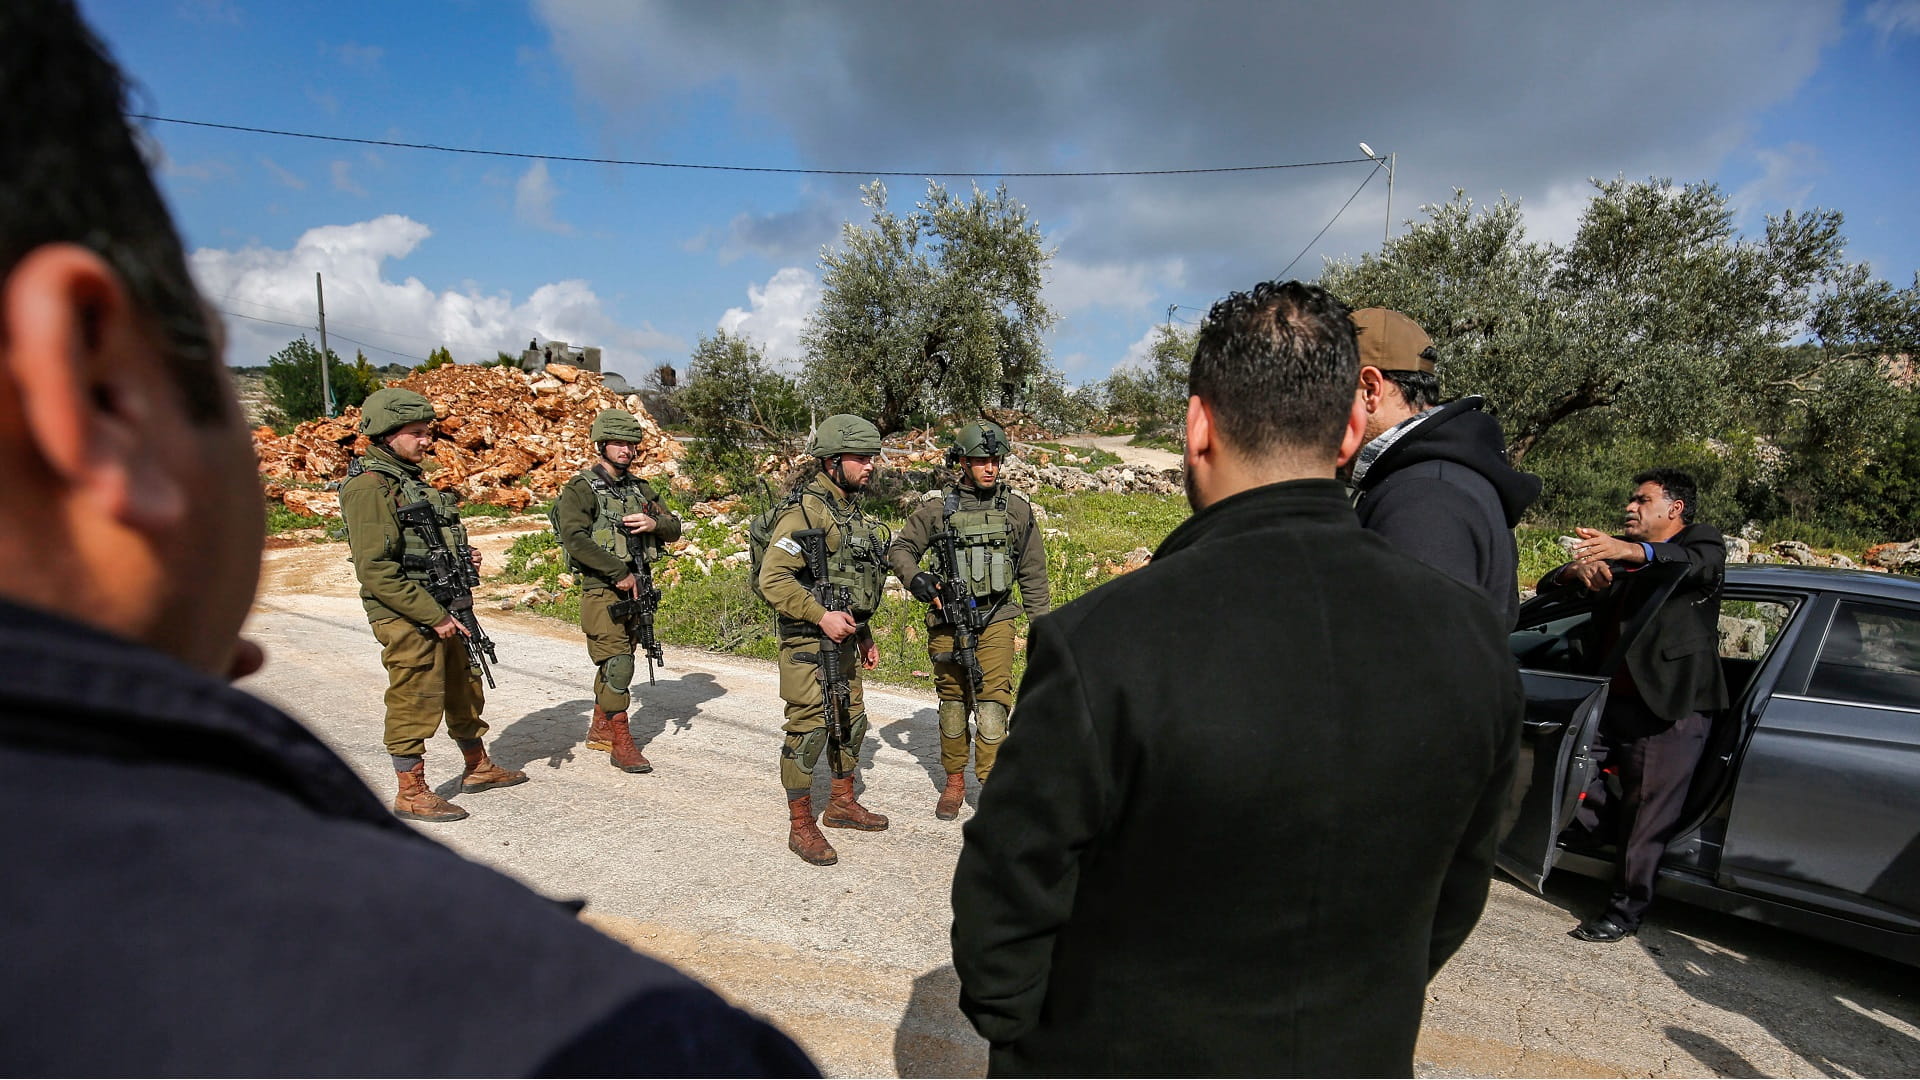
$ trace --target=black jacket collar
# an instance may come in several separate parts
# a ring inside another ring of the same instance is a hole
[[[1360,528],[1347,499],[1345,486],[1333,478],[1286,481],[1243,491],[1216,502],[1183,522],[1162,543],[1153,556],[1157,560],[1218,535],[1255,529],[1306,525]]]

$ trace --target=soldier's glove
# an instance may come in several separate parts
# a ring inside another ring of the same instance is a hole
[[[932,602],[938,590],[940,582],[939,578],[930,572],[922,571],[914,576],[908,584],[908,590],[914,598],[922,602]]]

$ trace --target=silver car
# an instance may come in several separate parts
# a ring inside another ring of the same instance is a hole
[[[1688,795],[1683,821],[1662,862],[1656,892],[1920,966],[1920,580],[1893,575],[1776,565],[1729,565],[1723,593],[1720,654],[1733,706],[1717,716]],[[1602,648],[1590,597],[1562,591],[1526,603],[1511,641],[1529,698],[1519,772],[1497,863],[1518,881],[1538,892],[1555,866],[1604,879],[1613,875],[1612,848],[1573,849],[1561,841],[1595,768],[1589,751],[1625,641]]]

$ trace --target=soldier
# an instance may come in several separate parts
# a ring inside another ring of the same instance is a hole
[[[758,580],[760,592],[778,613],[780,633],[780,693],[786,704],[780,771],[790,810],[789,848],[812,865],[834,865],[837,854],[816,826],[811,807],[812,773],[829,739],[819,678],[822,651],[838,650],[840,670],[850,674],[848,739],[829,763],[832,774],[831,797],[819,824],[875,832],[887,828],[888,818],[868,811],[856,801],[854,789],[860,746],[870,725],[864,711],[859,669],[876,667],[879,652],[867,624],[884,593],[883,526],[863,515],[854,497],[865,488],[882,443],[876,426],[856,416],[841,414],[824,419],[809,442],[806,452],[820,460],[820,471],[797,490],[775,520]],[[851,611],[830,611],[816,598],[801,542],[793,534],[810,529],[824,529],[828,584],[849,590]]]
[[[467,818],[465,810],[439,797],[426,785],[424,767],[425,740],[435,734],[443,717],[465,760],[460,791],[470,793],[525,783],[526,773],[502,768],[490,761],[481,739],[489,729],[480,717],[485,699],[478,674],[471,671],[463,629],[450,612],[428,592],[424,568],[427,539],[400,524],[396,509],[425,499],[438,512],[443,540],[457,553],[467,544],[453,497],[424,482],[421,466],[433,439],[434,407],[420,393],[400,388],[384,388],[370,395],[362,406],[360,429],[373,444],[358,463],[363,468],[340,487],[341,507],[362,599],[391,681],[386,694],[385,736],[399,784],[392,812],[403,818],[436,823]],[[476,550],[471,556],[476,571],[481,557]]]
[[[635,597],[640,586],[629,559],[651,564],[663,555],[663,546],[679,538],[683,526],[645,480],[628,472],[646,432],[637,419],[621,409],[607,409],[596,415],[589,432],[601,461],[566,482],[556,501],[552,520],[581,590],[581,624],[596,671],[594,686],[595,705],[586,743],[588,749],[609,752],[612,766],[628,773],[649,773],[653,767],[631,739],[628,717],[638,641],[633,624],[616,622],[610,611],[617,600]]]
[[[1014,585],[1019,585],[1021,605],[1031,620],[1050,610],[1045,556],[1029,501],[998,483],[999,469],[1011,445],[1003,429],[988,419],[969,424],[957,433],[947,461],[960,466],[959,483],[927,493],[886,553],[894,573],[917,599],[931,603],[943,581],[934,573],[918,569],[923,555],[938,534],[952,532],[963,581],[984,615],[975,651],[983,679],[976,701],[974,767],[979,782],[986,783],[1006,733],[1011,706],[1015,608],[1009,603]],[[947,781],[934,811],[938,819],[956,818],[965,794],[964,770],[969,754],[969,676],[955,654],[955,630],[944,611],[930,606],[927,619],[938,696],[941,758]]]

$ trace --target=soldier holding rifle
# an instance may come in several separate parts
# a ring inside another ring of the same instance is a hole
[[[663,662],[663,651],[653,635],[653,616],[660,596],[652,581],[652,565],[682,532],[682,521],[668,511],[653,487],[630,470],[646,431],[632,414],[615,408],[598,413],[589,432],[601,460],[566,483],[553,506],[553,525],[582,590],[581,624],[596,671],[593,687],[595,704],[586,744],[588,749],[608,752],[612,767],[631,773],[651,772],[652,765],[632,740],[628,719],[637,650],[648,657],[650,685],[654,665]]]
[[[806,450],[820,461],[820,471],[808,480],[775,521],[758,580],[760,593],[778,611],[780,635],[780,693],[786,705],[780,772],[790,811],[789,848],[810,864],[832,865],[838,855],[815,824],[811,804],[812,776],[823,750],[827,751],[832,777],[830,800],[819,825],[875,832],[887,828],[888,818],[868,811],[854,797],[860,747],[869,727],[861,692],[860,668],[873,669],[879,653],[866,623],[883,597],[885,528],[863,514],[856,500],[866,484],[881,448],[880,433],[870,421],[840,413],[821,421]]]
[[[400,817],[433,823],[467,818],[466,810],[437,796],[425,783],[424,747],[443,719],[464,756],[461,792],[472,793],[526,782],[525,772],[501,768],[489,759],[482,738],[489,729],[483,720],[482,657],[492,650],[472,613],[470,586],[476,579],[481,556],[469,546],[453,497],[425,482],[421,465],[433,440],[434,406],[411,389],[385,388],[370,395],[362,406],[360,429],[372,444],[340,491],[350,550],[364,605],[391,681],[385,696],[385,741],[397,775],[398,791],[392,809]]]
[[[928,602],[929,652],[935,668],[942,764],[947,779],[934,811],[939,819],[955,819],[963,802],[971,720],[974,766],[978,781],[985,784],[1010,725],[1015,608],[1010,602],[1016,583],[1025,612],[1033,619],[1050,610],[1045,555],[1029,501],[998,483],[1000,466],[1011,445],[1003,428],[985,419],[967,425],[956,434],[946,460],[961,469],[957,484],[927,493],[886,554],[894,573],[917,599]],[[930,548],[936,555],[935,571],[920,571],[920,561]]]

